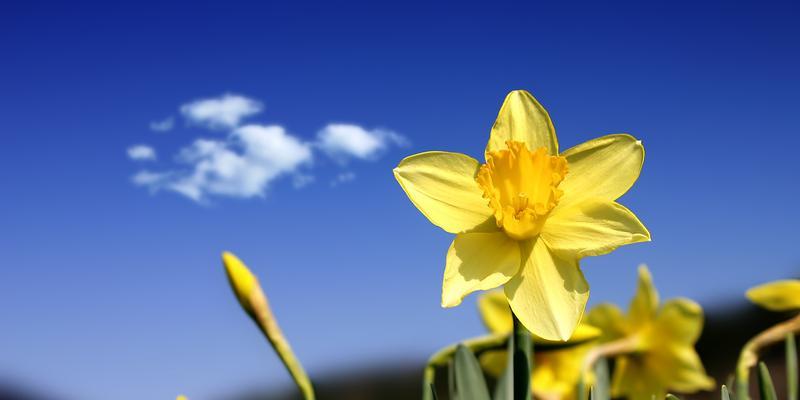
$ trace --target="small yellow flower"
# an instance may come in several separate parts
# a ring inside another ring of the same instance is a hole
[[[188,398],[184,395],[178,395],[176,399],[177,400],[188,400]]]
[[[533,392],[537,398],[551,400],[574,399],[576,395],[575,391],[579,381],[584,358],[591,347],[591,341],[600,335],[600,330],[581,322],[567,343],[557,342],[561,347],[549,347],[553,342],[534,336],[533,340],[538,346],[534,345],[534,366],[531,379]],[[494,334],[511,333],[513,326],[511,313],[504,295],[502,291],[491,291],[478,298],[478,304],[481,316],[488,329]],[[506,351],[489,351],[480,356],[480,362],[486,372],[494,376],[500,376],[506,367],[507,357]]]
[[[747,291],[746,295],[753,303],[772,311],[787,311],[800,309],[800,280],[781,280],[768,283],[752,288]]]
[[[587,322],[603,330],[602,342],[626,343],[630,345],[627,353],[617,356],[611,390],[612,397],[626,397],[633,400],[647,400],[665,397],[667,390],[673,390],[684,393],[693,393],[699,390],[711,390],[714,386],[714,380],[706,374],[701,361],[693,347],[702,331],[703,319],[703,310],[697,303],[685,298],[672,299],[659,306],[659,297],[646,266],[640,266],[638,288],[627,315],[623,315],[620,309],[610,304],[599,305],[588,313]]]
[[[568,340],[582,317],[589,294],[589,287],[578,265],[579,259],[586,256],[605,254],[622,245],[650,240],[650,234],[633,213],[614,201],[630,188],[639,176],[644,157],[644,149],[638,140],[626,134],[609,135],[589,141],[560,153],[553,125],[546,110],[527,91],[513,91],[507,97],[492,128],[483,164],[464,154],[438,151],[416,154],[402,160],[393,173],[414,205],[434,224],[456,236],[447,253],[442,294],[442,306],[455,307],[471,292],[504,286],[506,298],[516,316],[530,332],[551,340]]]

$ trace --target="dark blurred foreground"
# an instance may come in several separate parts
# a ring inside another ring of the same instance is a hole
[[[711,310],[706,318],[705,328],[697,347],[709,374],[715,378],[718,385],[724,384],[732,372],[742,346],[748,339],[769,326],[788,318],[790,316],[764,311],[750,305],[741,305],[734,310],[718,311]],[[421,360],[415,365],[396,366],[388,364],[367,369],[347,371],[328,376],[313,376],[318,399],[375,400],[407,400],[420,398],[421,375],[425,360]],[[241,393],[232,393],[229,397],[211,400],[302,400],[294,386],[279,391],[269,390]],[[783,363],[783,345],[778,345],[764,354],[778,392],[778,398],[785,398],[785,375]],[[35,389],[25,390],[4,384],[0,380],[0,400],[77,400],[71,397],[49,397],[36,393]],[[719,399],[718,391],[682,396],[687,399]],[[440,398],[445,398],[446,388],[446,375],[441,370],[438,379]],[[758,399],[755,374],[751,374],[752,397]]]

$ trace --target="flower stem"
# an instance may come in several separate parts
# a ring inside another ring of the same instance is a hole
[[[635,353],[640,350],[638,338],[637,336],[627,336],[622,338],[593,347],[587,354],[584,359],[582,373],[584,375],[593,369],[595,364],[602,358],[609,358],[612,356]]]
[[[764,348],[775,343],[785,340],[787,334],[795,334],[800,332],[800,315],[793,318],[775,325],[763,331],[748,341],[742,349],[738,361],[736,371],[736,396],[738,400],[749,400],[749,370],[758,363],[758,353]]]
[[[513,375],[514,389],[513,400],[531,400],[531,395],[532,391],[531,384],[531,373],[533,366],[533,360],[532,356],[533,348],[533,344],[530,333],[512,312],[513,318],[514,351],[513,358],[514,377]]]
[[[458,343],[450,345],[441,349],[432,355],[429,359],[424,370],[423,383],[423,400],[432,400],[431,386],[434,382],[436,368],[446,366],[453,357],[456,351],[458,344],[464,345],[477,355],[488,350],[505,348],[504,347],[508,339],[508,334],[494,334],[468,339]]]

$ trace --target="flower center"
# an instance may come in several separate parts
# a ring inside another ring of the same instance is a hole
[[[497,223],[512,239],[521,240],[532,238],[539,234],[548,214],[557,204],[563,193],[558,187],[567,173],[567,160],[563,157],[549,155],[545,147],[538,148],[532,153],[523,142],[507,141],[507,149],[487,153],[487,162],[481,166],[476,179],[494,212]]]

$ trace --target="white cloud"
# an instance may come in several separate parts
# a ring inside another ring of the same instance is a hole
[[[260,197],[264,195],[271,182],[283,175],[294,174],[298,177],[301,166],[312,164],[313,157],[310,145],[289,134],[280,126],[249,125],[233,130],[226,140],[199,139],[179,152],[177,160],[181,163],[189,166],[188,170],[160,174],[143,171],[134,176],[134,183],[156,190],[166,189],[182,194],[196,201],[202,202],[210,195],[216,195],[243,198]]]
[[[230,94],[226,94],[216,98],[199,99],[181,106],[180,111],[190,122],[203,125],[212,129],[229,129],[238,126],[241,120],[248,116],[256,114],[262,111],[263,107],[259,101],[238,95]]]
[[[128,157],[133,160],[142,161],[149,161],[156,160],[156,154],[155,150],[151,147],[146,145],[135,145],[128,148],[127,151]]]
[[[380,129],[368,130],[353,124],[329,124],[319,132],[317,145],[330,156],[341,163],[352,157],[364,160],[373,160],[391,145],[400,146],[408,146],[408,139],[394,132]]]
[[[158,121],[154,121],[150,122],[149,127],[152,131],[159,132],[166,132],[172,130],[174,126],[174,118],[170,116],[165,119]]]
[[[352,182],[356,177],[355,173],[349,171],[346,172],[340,173],[330,182],[330,187],[335,187],[341,184]]]

